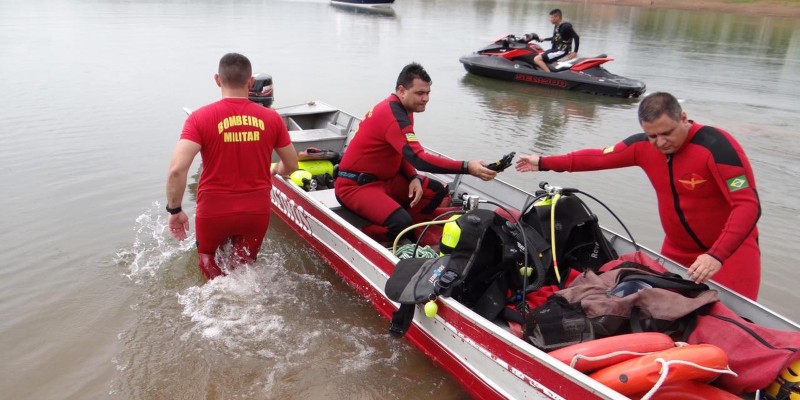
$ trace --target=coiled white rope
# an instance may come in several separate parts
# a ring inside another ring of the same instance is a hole
[[[575,367],[580,360],[593,361],[598,361],[606,359],[615,357],[621,355],[629,355],[640,356],[649,355],[655,352],[638,352],[623,350],[621,350],[598,356],[588,356],[581,354],[575,354],[571,360],[570,367]],[[675,342],[675,347],[679,347],[688,346],[689,344],[685,342]]]
[[[706,367],[690,362],[682,360],[673,360],[667,361],[662,358],[658,358],[654,361],[662,364],[660,371],[660,375],[659,379],[650,391],[647,392],[640,400],[649,400],[663,384],[667,377],[669,370],[669,366],[673,364],[678,364],[691,366],[701,370],[713,372],[721,374],[729,374],[735,376],[739,376],[727,366],[726,369],[717,369]]]
[[[570,367],[575,367],[579,361],[583,360],[588,361],[598,361],[606,359],[615,357],[621,355],[627,355],[642,356],[651,354],[654,352],[637,352],[622,350],[606,354],[597,356],[588,356],[581,354],[575,354],[571,360]]]

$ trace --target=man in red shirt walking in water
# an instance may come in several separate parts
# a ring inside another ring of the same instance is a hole
[[[688,276],[697,283],[704,283],[713,277],[715,281],[753,300],[757,298],[760,281],[760,253],[756,223],[760,216],[761,210],[751,165],[739,143],[726,131],[689,120],[674,96],[661,92],[647,96],[640,104],[638,114],[644,132],[631,136],[611,147],[603,149],[588,149],[557,156],[543,156],[531,155],[518,158],[516,167],[517,171],[588,171],[633,166],[638,166],[644,170],[656,191],[659,213],[665,235],[662,254],[688,267]]]
[[[188,217],[181,207],[189,169],[198,151],[202,158],[202,170],[197,192],[197,206],[195,219],[199,266],[203,274],[210,280],[224,273],[213,259],[218,248],[230,239],[233,243],[236,257],[243,261],[255,261],[269,224],[271,178],[273,174],[289,175],[298,168],[298,158],[285,125],[278,112],[248,100],[248,90],[253,83],[251,62],[242,54],[228,53],[220,59],[218,73],[213,77],[221,90],[222,99],[198,109],[187,118],[172,157],[167,182],[167,204],[169,233],[177,240],[184,240],[189,226]],[[273,149],[277,152],[281,161],[271,168]]]
[[[457,161],[426,153],[415,135],[413,123],[413,114],[425,111],[431,89],[431,78],[422,66],[412,62],[403,68],[397,79],[395,92],[371,109],[360,124],[339,165],[335,188],[337,199],[343,206],[373,223],[369,232],[380,240],[393,241],[402,230],[432,214],[448,193],[445,186],[440,183],[417,174],[417,170],[438,173],[468,173],[483,180],[491,180],[496,176],[496,172],[485,167],[483,161]]]

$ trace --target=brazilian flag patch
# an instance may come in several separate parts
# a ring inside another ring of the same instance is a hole
[[[735,192],[735,191],[749,187],[749,184],[745,175],[741,175],[736,177],[728,179],[726,182],[730,192]]]
[[[413,142],[417,141],[417,139],[414,133],[408,133],[405,135],[406,137],[407,142]]]

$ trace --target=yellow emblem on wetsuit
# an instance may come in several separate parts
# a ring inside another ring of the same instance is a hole
[[[405,135],[408,142],[413,142],[418,140],[413,132],[412,133],[408,133]]]
[[[614,146],[610,146],[603,149],[603,154],[607,154],[613,152],[614,150]]]

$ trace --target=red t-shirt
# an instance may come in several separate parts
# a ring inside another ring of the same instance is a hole
[[[225,98],[194,111],[187,119],[180,137],[197,143],[201,145],[202,170],[197,193],[197,217],[209,217],[237,213],[269,213],[271,182],[270,167],[273,149],[288,146],[291,142],[285,123],[277,112],[244,98]]]

